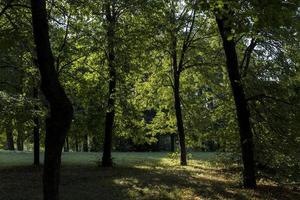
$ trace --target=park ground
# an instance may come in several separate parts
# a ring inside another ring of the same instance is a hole
[[[291,188],[268,181],[260,180],[255,191],[243,189],[241,185],[240,169],[227,167],[218,160],[218,155],[214,153],[193,153],[188,166],[185,167],[179,166],[178,161],[167,153],[131,153],[113,153],[115,167],[110,169],[102,168],[98,167],[100,158],[100,153],[64,153],[62,158],[61,183],[60,191],[62,200],[125,200],[129,199],[140,200],[184,200],[229,199],[241,200],[246,199],[272,200],[274,199],[283,200],[287,199],[296,200],[300,199],[300,192],[299,188]],[[10,152],[0,151],[0,200],[42,200],[42,168],[32,166],[32,153],[28,152]]]

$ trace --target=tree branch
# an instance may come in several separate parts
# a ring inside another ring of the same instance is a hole
[[[274,97],[263,94],[260,94],[253,96],[246,99],[246,101],[254,101],[264,99],[269,99],[274,101],[283,103],[288,105],[295,106],[295,105],[291,103],[281,99]]]
[[[243,59],[241,63],[239,69],[240,67],[241,73],[241,77],[245,77],[247,73],[247,71],[249,67],[251,56],[252,53],[254,49],[257,44],[257,41],[256,40],[252,38],[249,46],[246,48]]]
[[[69,27],[70,15],[68,15],[67,20],[65,33],[64,37],[63,42],[60,47],[59,50],[59,52],[56,59],[56,70],[58,71],[62,71],[58,68],[60,67],[60,62],[61,54],[63,51],[67,43],[67,40],[69,32]]]

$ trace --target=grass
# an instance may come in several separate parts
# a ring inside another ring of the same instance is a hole
[[[212,199],[234,199],[238,200],[249,199],[278,199],[282,200],[289,199],[293,200],[300,199],[300,193],[298,188],[291,189],[278,186],[269,182],[260,181],[256,191],[242,189],[240,185],[240,178],[239,173],[226,168],[221,164],[217,162],[216,154],[212,153],[193,153],[193,157],[189,162],[189,166],[183,167],[178,165],[178,161],[170,158],[166,153],[113,153],[114,161],[117,165],[111,169],[98,168],[97,163],[100,157],[99,153],[64,153],[61,174],[61,200],[94,200],[98,199],[107,200],[125,200],[129,199],[146,200],[189,200]],[[37,168],[32,166],[32,153],[26,153],[8,152],[0,151],[0,200],[37,200],[42,199],[42,168]]]

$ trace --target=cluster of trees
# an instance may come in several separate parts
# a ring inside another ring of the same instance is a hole
[[[298,0],[283,1],[279,0],[220,1],[194,0],[108,0],[90,1],[68,0],[56,1],[34,0],[0,0],[0,139],[6,149],[14,150],[14,138],[17,138],[17,150],[34,149],[35,155],[35,164],[39,164],[39,140],[46,142],[41,145],[45,150],[44,173],[44,199],[58,200],[59,172],[62,148],[78,150],[81,143],[84,150],[92,149],[96,151],[103,150],[102,159],[102,166],[109,167],[113,165],[111,152],[120,142],[129,141],[134,144],[149,144],[157,142],[157,135],[168,135],[173,139],[178,138],[181,165],[187,165],[187,148],[200,148],[208,140],[216,142],[220,151],[240,153],[243,166],[243,180],[245,188],[255,188],[258,170],[263,170],[280,172],[288,180],[296,177],[299,169],[300,119],[299,29],[300,15]]]

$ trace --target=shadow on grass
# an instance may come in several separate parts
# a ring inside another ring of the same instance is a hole
[[[296,192],[292,193],[284,189],[273,186],[261,186],[254,192],[250,190],[241,189],[235,181],[214,176],[209,169],[204,168],[191,171],[184,168],[157,168],[150,166],[141,166],[145,168],[130,166],[120,166],[110,169],[101,168],[90,165],[66,165],[62,167],[61,176],[61,200],[94,200],[98,199],[105,200],[124,200],[128,199],[149,200],[157,200],[161,199],[168,200],[178,200],[182,199],[191,200],[196,199],[234,199],[238,200],[249,199],[299,199],[300,195]],[[40,168],[19,166],[21,167],[12,167],[0,170],[0,200],[38,200],[42,199],[42,169]]]

